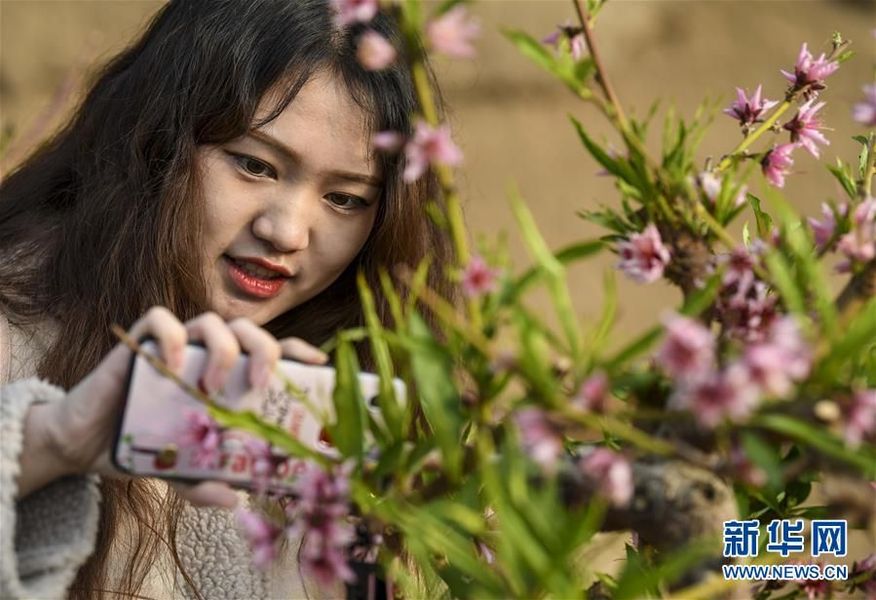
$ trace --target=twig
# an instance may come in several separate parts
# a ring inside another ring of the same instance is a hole
[[[628,128],[628,123],[620,103],[609,81],[595,42],[589,17],[586,10],[583,5],[581,0],[572,0],[580,23],[587,47],[596,69],[596,79],[613,109],[620,126],[625,132]]]
[[[155,369],[165,377],[173,381],[188,394],[200,402],[208,406],[214,406],[213,400],[199,389],[185,381],[169,369],[166,364],[157,357],[149,353],[144,351],[139,343],[128,335],[123,328],[116,324],[112,324],[111,329],[112,333],[124,344],[136,354],[143,358]]]
[[[739,156],[743,152],[760,137],[763,133],[772,128],[773,125],[778,119],[792,104],[790,100],[785,100],[774,112],[771,116],[762,123],[757,129],[747,136],[726,156],[721,161],[714,171],[720,173],[727,169],[732,163],[735,157]]]

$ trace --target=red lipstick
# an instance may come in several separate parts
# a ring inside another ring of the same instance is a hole
[[[241,291],[248,295],[262,299],[267,299],[275,297],[281,292],[283,287],[291,276],[291,272],[284,267],[263,259],[239,258],[233,258],[225,256],[228,267],[228,274],[233,284]],[[261,267],[275,272],[277,276],[268,276],[258,275],[246,269],[247,263]]]

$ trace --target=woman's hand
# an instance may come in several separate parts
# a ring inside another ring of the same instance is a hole
[[[27,415],[25,425],[25,447],[22,453],[19,480],[19,498],[24,496],[55,479],[66,475],[93,472],[115,477],[124,476],[110,464],[111,447],[124,399],[125,384],[131,362],[131,349],[119,343],[61,402],[33,405]],[[170,311],[162,307],[154,307],[132,326],[128,333],[134,340],[149,335],[155,339],[160,351],[160,356],[172,371],[178,373],[182,370],[186,343],[191,340],[202,341],[209,354],[201,380],[208,391],[220,390],[242,350],[250,355],[250,381],[256,387],[264,386],[280,357],[285,356],[308,363],[321,364],[327,360],[325,354],[302,340],[291,338],[279,342],[265,330],[246,319],[236,319],[227,323],[214,313],[205,313],[185,323],[180,322]],[[203,482],[196,485],[173,484],[182,496],[197,505],[235,506],[238,497],[228,485],[218,482]]]

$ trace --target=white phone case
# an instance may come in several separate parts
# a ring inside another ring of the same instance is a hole
[[[135,356],[129,378],[127,397],[112,457],[118,468],[131,474],[189,481],[218,480],[243,488],[261,487],[280,492],[289,490],[302,463],[296,459],[287,459],[263,444],[253,443],[251,435],[234,430],[219,431],[212,427],[205,405],[190,395],[175,382],[161,375],[143,357]],[[251,389],[248,376],[248,357],[242,354],[233,368],[221,393],[213,395],[215,403],[236,411],[251,410],[269,422],[283,428],[308,447],[329,453],[333,450],[322,438],[323,425],[334,421],[332,397],[335,381],[335,371],[332,367],[308,365],[289,360],[280,361],[278,369],[308,400],[303,402],[288,394],[280,377],[274,375],[266,392]],[[182,379],[196,388],[207,359],[206,348],[193,344],[187,346]],[[372,401],[379,393],[379,377],[371,373],[359,373],[359,382],[366,407],[380,417]],[[258,459],[266,458],[265,451],[272,465],[269,476],[256,477],[254,470]],[[404,403],[406,390],[402,380],[393,379],[396,398]],[[152,341],[146,341],[141,345],[147,353],[158,355],[157,345]]]

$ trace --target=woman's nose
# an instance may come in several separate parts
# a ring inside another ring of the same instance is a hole
[[[253,222],[252,229],[255,236],[269,243],[279,252],[291,252],[303,250],[309,245],[314,216],[312,203],[302,194],[292,199],[284,198],[273,203],[258,215]]]

